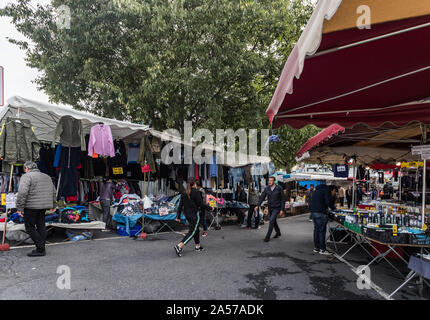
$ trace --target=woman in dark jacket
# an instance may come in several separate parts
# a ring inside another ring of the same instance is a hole
[[[202,198],[200,192],[197,188],[196,182],[195,178],[188,178],[186,192],[182,194],[179,205],[176,220],[178,222],[180,222],[181,213],[184,213],[189,225],[189,230],[187,234],[179,244],[174,247],[176,253],[180,258],[182,255],[182,249],[190,240],[194,238],[195,246],[195,250],[199,252],[203,250],[203,247],[200,245],[199,228],[200,217],[198,213],[199,211],[208,210],[212,210],[214,209],[203,203]]]

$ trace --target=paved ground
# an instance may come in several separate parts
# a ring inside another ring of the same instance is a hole
[[[224,226],[222,230],[210,232],[208,238],[201,240],[206,252],[195,253],[191,244],[186,248],[182,258],[177,258],[172,246],[181,238],[178,234],[168,233],[138,241],[127,238],[106,239],[54,245],[47,248],[47,256],[40,258],[30,258],[26,256],[29,249],[22,248],[0,253],[0,299],[222,299],[371,299],[383,299],[375,290],[359,290],[356,285],[357,277],[345,263],[312,252],[311,236],[313,224],[307,221],[307,214],[280,220],[282,237],[266,243],[262,242],[268,224],[260,230],[246,230],[233,225]],[[68,265],[71,271],[71,290],[61,290],[57,288],[57,268],[61,265]],[[394,287],[402,281],[388,275],[383,264],[375,269],[375,274],[380,274],[383,285],[374,280],[380,287]],[[405,299],[417,298],[413,294],[414,289],[408,289],[412,294],[401,293],[398,298]],[[357,263],[367,262],[358,251],[352,258]]]

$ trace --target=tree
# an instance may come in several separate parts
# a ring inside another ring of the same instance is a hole
[[[277,130],[280,137],[279,143],[272,144],[270,151],[271,158],[274,162],[277,167],[284,168],[288,171],[298,162],[295,160],[297,151],[300,149],[307,140],[315,135],[320,132],[320,129],[312,125],[310,125],[305,127],[300,130],[296,130],[288,126],[283,126]]]
[[[30,0],[23,0],[16,4],[10,4],[0,11],[0,16],[11,16],[16,28],[32,42],[10,40],[26,51],[28,65],[41,71],[42,75],[36,80],[38,87],[46,92],[54,102],[60,102],[101,115],[151,124],[155,129],[175,128],[182,129],[184,120],[192,120],[194,128],[268,128],[268,123],[265,111],[284,63],[312,10],[312,6],[305,0],[78,0],[53,0],[50,6],[31,7]],[[55,9],[61,5],[69,6],[71,14],[70,29],[57,28]]]

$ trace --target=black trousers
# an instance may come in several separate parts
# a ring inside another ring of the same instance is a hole
[[[270,237],[274,227],[276,234],[280,234],[280,229],[277,223],[277,218],[281,210],[280,208],[269,208],[270,221],[269,224],[268,230],[266,236],[266,238],[270,238]]]
[[[346,198],[343,197],[338,198],[340,199],[340,204],[342,208],[344,205],[344,199]]]
[[[112,228],[112,217],[110,213],[111,200],[102,200],[100,201],[103,214],[103,222],[105,222],[105,225],[106,229]]]
[[[254,212],[256,205],[250,205],[248,212],[247,223],[247,227],[250,228],[252,227],[252,216],[256,213]],[[258,212],[256,217],[255,218],[255,229],[258,229],[260,217],[260,213]]]
[[[24,222],[26,231],[34,242],[36,246],[37,252],[44,252],[45,250],[46,231],[45,222],[45,213],[46,209],[24,209]]]
[[[195,245],[200,244],[200,240],[199,236],[200,236],[199,230],[200,216],[197,212],[194,217],[186,217],[187,220],[189,224],[189,230],[188,232],[183,239],[182,242],[185,246],[191,239],[194,239]]]

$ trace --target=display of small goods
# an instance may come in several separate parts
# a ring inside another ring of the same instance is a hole
[[[421,208],[392,204],[376,204],[372,210],[355,209],[353,210],[340,210],[335,213],[333,218],[350,230],[375,240],[385,243],[430,245],[430,230],[427,230],[430,220],[430,214],[426,211],[424,218],[424,227],[423,229]]]

